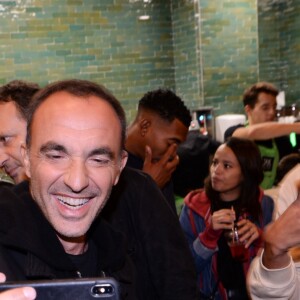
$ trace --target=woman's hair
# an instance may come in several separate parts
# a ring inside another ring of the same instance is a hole
[[[261,215],[261,208],[259,200],[260,192],[259,186],[263,179],[263,173],[261,156],[257,146],[252,140],[230,137],[224,144],[232,150],[238,161],[240,166],[243,178],[241,185],[241,192],[237,206],[235,209],[238,215],[244,211],[249,213],[258,222]],[[220,209],[219,205],[221,201],[220,197],[220,193],[213,189],[210,174],[205,181],[205,190],[207,195],[211,202],[212,210],[213,211]]]

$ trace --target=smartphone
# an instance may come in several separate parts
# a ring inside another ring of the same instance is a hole
[[[31,281],[9,282],[8,281],[0,284],[0,292],[6,290],[19,287],[30,286],[35,288],[37,293],[37,300],[81,300],[120,300],[120,294],[119,286],[117,282],[114,278],[108,277],[103,278],[85,278],[81,279],[47,280]]]

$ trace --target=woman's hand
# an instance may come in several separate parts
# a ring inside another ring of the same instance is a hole
[[[259,238],[259,231],[256,225],[249,220],[247,219],[241,219],[241,220],[237,222],[238,232],[240,239],[240,241],[245,243],[245,248],[248,248],[255,240]]]
[[[30,287],[24,287],[20,288],[17,288],[5,291],[0,293],[0,300],[34,300],[36,297],[36,292],[34,288]],[[0,282],[5,282],[6,278],[4,274],[2,273],[0,273]]]
[[[220,209],[222,210],[215,211],[212,216],[211,221],[212,227],[214,230],[227,229],[232,229],[233,225],[234,222],[236,217],[235,212],[233,209]]]

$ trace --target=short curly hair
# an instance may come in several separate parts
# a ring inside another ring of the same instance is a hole
[[[150,110],[156,113],[164,120],[171,122],[175,119],[180,120],[186,127],[190,127],[191,117],[190,112],[185,105],[181,98],[169,89],[164,89],[160,88],[155,90],[147,92],[140,100],[138,106],[138,111],[141,111],[143,109]]]

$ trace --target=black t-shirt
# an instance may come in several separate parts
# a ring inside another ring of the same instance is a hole
[[[170,181],[166,183],[166,184],[161,190],[166,200],[175,214],[177,214],[176,209],[175,201],[174,190],[173,182],[171,179]],[[142,170],[143,168],[144,161],[140,158],[129,152],[128,153],[128,158],[126,166],[130,167],[135,169]]]
[[[97,274],[97,249],[94,243],[90,241],[88,246],[88,250],[84,253],[80,255],[74,255],[68,254],[69,257],[78,270],[80,277],[95,277]]]

